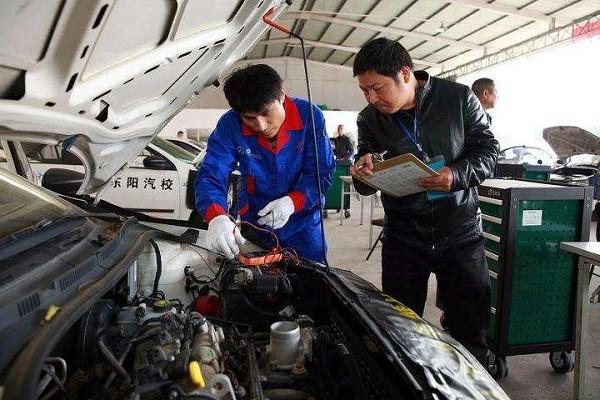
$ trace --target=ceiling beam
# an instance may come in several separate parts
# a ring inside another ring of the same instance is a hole
[[[552,46],[571,41],[576,40],[577,36],[573,34],[579,31],[583,38],[596,32],[600,33],[600,9],[594,13],[579,19],[570,24],[556,28],[522,42],[506,48],[497,53],[485,56],[455,67],[453,67],[456,63],[452,62],[452,58],[447,60],[447,64],[454,69],[443,71],[439,76],[443,78],[451,78],[466,75],[482,69],[490,67],[509,60],[528,55],[536,51],[548,48]]]
[[[474,8],[487,10],[501,15],[512,16],[524,19],[548,23],[551,25],[557,22],[564,24],[572,23],[573,20],[563,17],[547,15],[541,12],[530,10],[521,9],[496,3],[488,3],[482,0],[445,0],[453,4],[466,6]]]
[[[356,54],[360,49],[360,48],[315,41],[305,39],[304,41],[307,46],[326,48],[336,50],[344,51]],[[258,42],[259,45],[264,45],[291,44],[289,43],[299,44],[299,40],[294,38],[281,38],[277,39],[269,39]],[[432,67],[437,67],[441,68],[444,66],[442,64],[416,59],[412,59],[413,63],[427,66]]]
[[[330,43],[320,42],[304,39],[304,43],[308,46],[326,48],[335,50],[339,50],[353,53],[357,53],[361,48],[334,44]],[[289,43],[300,44],[299,40],[294,38],[279,38],[277,39],[273,39],[263,40],[259,42],[259,44],[266,45],[289,44]]]
[[[321,41],[326,34],[330,29],[331,28],[331,24],[327,24],[316,39],[317,41]],[[348,1],[349,0],[342,0],[340,4],[336,8],[336,12],[340,12],[346,5]],[[313,47],[307,54],[307,58],[310,59],[310,57],[314,49]],[[335,53],[334,52],[333,50],[330,54],[331,54]],[[344,42],[340,42],[340,44],[342,43]]]
[[[338,17],[333,17],[315,13],[293,12],[286,12],[279,19],[293,19],[316,20],[341,25],[364,29],[384,33],[390,33],[399,36],[403,36],[415,38],[422,40],[456,46],[468,49],[486,51],[486,46],[464,41],[460,41],[432,35],[390,27],[349,20]],[[494,50],[493,48],[487,47],[487,52]]]

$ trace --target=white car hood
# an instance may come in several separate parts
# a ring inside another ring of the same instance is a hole
[[[214,1],[202,0],[3,0],[0,16],[0,137],[21,140],[41,140],[61,143],[83,159],[87,172],[80,193],[95,192],[130,160],[201,90],[216,81],[220,73],[247,53],[268,27],[260,18],[271,8],[275,6],[274,19],[288,6],[277,0],[253,1],[225,0]]]
[[[575,155],[586,154],[600,155],[600,137],[593,134],[581,128],[573,126],[556,126],[543,129],[543,137],[553,149],[560,159],[564,160]]]

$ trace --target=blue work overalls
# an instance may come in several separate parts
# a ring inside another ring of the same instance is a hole
[[[196,207],[207,223],[216,216],[227,212],[227,195],[229,176],[237,163],[242,176],[242,189],[239,196],[240,214],[243,220],[257,225],[258,212],[270,202],[287,195],[292,198],[295,210],[286,225],[273,231],[277,236],[282,247],[292,247],[301,257],[320,262],[324,262],[320,223],[320,219],[313,136],[311,126],[308,102],[301,99],[286,97],[284,103],[286,116],[277,136],[274,149],[264,136],[258,135],[242,123],[239,113],[230,110],[220,118],[216,128],[209,137],[207,151],[195,183]],[[325,201],[324,195],[331,185],[335,163],[326,130],[323,113],[313,105],[316,130],[323,205]]]

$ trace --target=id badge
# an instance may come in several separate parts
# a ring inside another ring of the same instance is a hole
[[[428,166],[435,171],[438,171],[445,166],[445,160],[443,154],[438,156],[432,157],[429,161]],[[431,201],[446,197],[450,197],[452,194],[448,192],[426,191],[427,199]]]

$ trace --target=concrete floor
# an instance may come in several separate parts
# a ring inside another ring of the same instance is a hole
[[[360,201],[353,197],[350,218],[344,220],[341,227],[339,213],[330,213],[325,222],[326,235],[329,248],[328,259],[331,266],[349,270],[381,288],[381,251],[380,246],[375,250],[369,261],[364,261],[368,253],[369,227],[369,201],[365,201],[364,224],[360,226]],[[508,357],[509,374],[507,378],[498,382],[512,399],[542,400],[566,400],[572,398],[573,372],[565,375],[556,373],[549,364],[548,353],[542,354]],[[600,306],[590,311],[588,342],[586,399],[600,399]],[[435,278],[433,274],[429,282],[429,294],[425,309],[424,318],[431,323],[439,327],[440,310],[434,306],[436,286]],[[384,209],[375,207],[373,218],[382,218]],[[380,228],[373,227],[373,241],[380,232]],[[597,279],[591,283],[595,287],[598,283]]]

